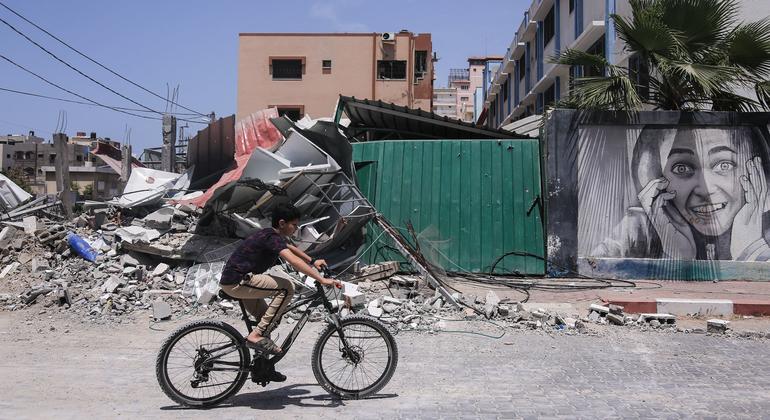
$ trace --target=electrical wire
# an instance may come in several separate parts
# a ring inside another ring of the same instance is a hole
[[[1,58],[24,71],[34,76],[50,85],[82,99],[90,102],[98,106],[113,110],[114,111],[122,113],[140,118],[154,120],[162,120],[162,118],[153,117],[137,114],[127,111],[121,110],[111,106],[103,104],[76,93],[61,86],[47,79],[19,64],[2,54],[0,54],[0,58]],[[202,124],[208,124],[206,123],[192,120],[182,119],[178,120]]]
[[[41,98],[65,102],[84,105],[93,106],[99,106],[92,103],[87,102],[55,97],[45,95],[22,91],[6,88],[0,87],[0,91],[4,91],[18,94]],[[141,109],[133,108],[120,107],[116,106],[111,106],[111,108],[128,111],[139,112],[154,112]],[[171,113],[169,114],[188,116],[198,114],[184,113]]]
[[[0,22],[4,24],[31,43],[33,44],[45,52],[58,61],[82,76],[97,84],[107,90],[134,104],[159,115],[163,115],[163,113],[148,107],[122,94],[100,82],[75,67],[38,43],[19,30],[8,22],[2,18],[0,18]]]
[[[150,90],[127,78],[75,48],[56,36],[28,19],[6,5],[0,1],[0,5],[15,15],[54,39],[88,60],[121,79],[157,97],[157,98],[166,100],[168,99]],[[200,116],[207,117],[209,116],[181,105],[172,100],[171,103]]]

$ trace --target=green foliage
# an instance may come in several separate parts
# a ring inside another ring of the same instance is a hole
[[[626,52],[638,58],[649,70],[649,95],[641,98],[638,92],[640,87],[626,68],[610,64],[602,57],[568,49],[551,61],[559,64],[597,68],[602,70],[606,76],[576,78],[569,97],[561,101],[560,106],[589,109],[637,110],[646,105],[654,109],[679,110],[710,109],[724,111],[751,111],[768,110],[770,98],[770,17],[756,22],[738,23],[738,6],[736,0],[630,0],[632,11],[630,18],[612,14],[612,19],[619,38],[624,41]],[[758,101],[734,93],[739,88],[756,91]]]
[[[90,199],[94,198],[93,197],[93,184],[87,184],[83,189],[82,193],[83,197]]]

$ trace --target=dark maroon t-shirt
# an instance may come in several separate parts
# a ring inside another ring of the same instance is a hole
[[[231,285],[240,283],[244,275],[250,273],[257,274],[262,273],[278,263],[278,258],[279,254],[282,250],[287,248],[286,240],[272,228],[266,228],[258,231],[247,238],[242,242],[228,260],[223,271],[220,281],[221,285]]]

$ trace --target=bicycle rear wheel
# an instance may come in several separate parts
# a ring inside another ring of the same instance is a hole
[[[389,382],[397,366],[398,354],[395,339],[380,322],[373,318],[359,315],[354,315],[341,319],[340,323],[349,350],[345,349],[337,329],[331,324],[321,334],[315,345],[312,356],[312,364],[313,372],[320,385],[331,394],[344,398],[355,399],[362,398],[377,392]]]
[[[219,404],[239,391],[249,375],[250,352],[242,343],[243,338],[235,328],[224,322],[213,320],[203,320],[190,323],[179,328],[168,337],[163,344],[156,360],[156,374],[159,384],[166,395],[179,404],[192,407],[205,407]]]

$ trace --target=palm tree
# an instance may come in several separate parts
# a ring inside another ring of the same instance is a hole
[[[650,72],[642,87],[636,73],[629,74],[629,69],[608,63],[605,57],[568,49],[551,60],[556,63],[573,66],[589,67],[605,76],[576,78],[569,96],[559,105],[574,108],[622,110],[637,110],[646,105],[654,109],[681,110],[757,111],[770,108],[770,18],[748,23],[738,23],[738,6],[734,0],[630,0],[632,16],[628,18],[617,15],[611,16],[619,38],[625,42],[625,50]],[[757,100],[734,93],[739,88],[755,90]]]

